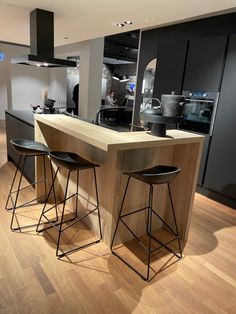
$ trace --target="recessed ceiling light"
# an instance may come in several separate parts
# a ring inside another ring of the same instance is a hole
[[[124,23],[129,25],[133,24],[132,21],[128,20],[129,21],[125,21]]]
[[[40,64],[38,62],[37,67],[40,67]]]
[[[66,36],[63,38],[66,39],[66,40],[70,38]]]
[[[49,63],[44,63],[44,67],[45,65],[47,68],[48,64]]]
[[[117,23],[117,26],[121,28],[123,28],[125,25],[122,23]]]

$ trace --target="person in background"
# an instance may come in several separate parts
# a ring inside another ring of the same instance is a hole
[[[114,99],[115,92],[112,90],[111,90],[106,97],[106,105],[109,106],[116,106],[117,99]]]
[[[78,115],[79,111],[79,83],[74,86],[72,99],[74,103],[74,107],[73,108],[71,107],[67,107],[67,112],[72,113],[72,111],[74,115]]]

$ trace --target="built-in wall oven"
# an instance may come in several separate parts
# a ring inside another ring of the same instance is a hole
[[[184,130],[188,130],[197,133],[205,135],[205,140],[203,149],[202,158],[199,171],[198,181],[198,185],[203,185],[204,180],[204,176],[208,155],[208,153],[211,141],[211,137],[213,132],[215,118],[219,96],[219,92],[195,91],[184,91],[182,93],[185,97],[185,102],[183,106],[182,113],[182,120],[180,123],[179,128]]]

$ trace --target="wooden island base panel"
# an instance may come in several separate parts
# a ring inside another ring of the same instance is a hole
[[[144,169],[158,164],[179,166],[182,170],[179,176],[170,183],[175,207],[180,236],[182,240],[187,241],[196,184],[204,138],[200,135],[178,130],[167,130],[167,137],[159,137],[153,136],[144,131],[138,132],[118,132],[63,115],[41,115],[35,115],[35,140],[45,143],[51,150],[72,151],[91,161],[100,165],[97,170],[99,197],[102,219],[103,240],[109,247],[112,238],[125,187],[127,176],[122,174],[125,171],[132,171]],[[132,179],[124,207],[127,211],[147,205],[148,187],[142,183]],[[162,185],[155,188],[154,197],[154,206],[163,216],[167,223],[173,226],[172,218],[170,214],[169,200],[166,186]],[[88,169],[80,173],[80,193],[93,201],[95,197],[92,176]],[[145,231],[146,212],[142,211],[139,218],[132,219],[131,215],[126,218],[133,230],[141,236]],[[65,185],[65,173],[61,171],[57,184],[57,191],[61,196]],[[124,233],[121,228],[118,236],[117,243],[131,240],[131,234]],[[42,177],[43,167],[38,157],[36,164],[36,178]],[[96,216],[85,222],[98,229]],[[79,205],[85,210],[89,207],[88,202],[79,200]],[[72,183],[69,188],[71,194],[75,185],[75,177],[72,177]],[[40,186],[37,187],[37,197],[42,193]]]

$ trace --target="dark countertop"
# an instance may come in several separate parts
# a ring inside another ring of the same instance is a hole
[[[32,111],[28,110],[6,110],[5,113],[6,114],[10,115],[19,120],[26,123],[27,124],[33,127],[34,127],[34,113]]]
[[[5,113],[33,127],[34,127],[34,113],[30,110],[6,110]],[[114,130],[120,132],[128,132],[130,128],[130,126],[128,125],[110,125],[102,124],[103,123],[99,124],[103,127]],[[78,119],[83,121],[84,120],[91,123],[93,122],[86,120],[88,119],[82,119],[76,116],[72,116],[69,114],[70,117]]]

